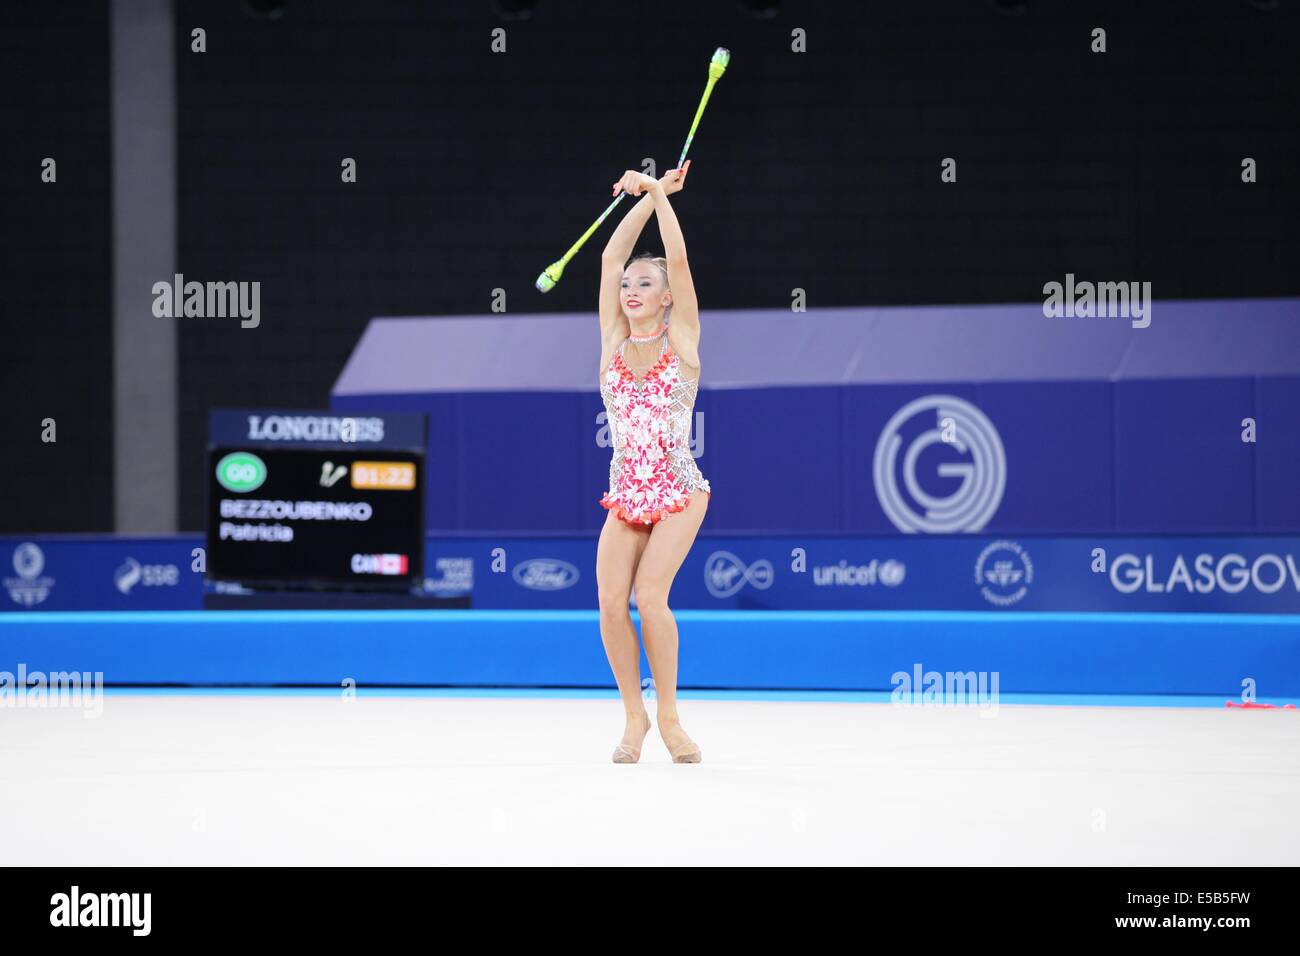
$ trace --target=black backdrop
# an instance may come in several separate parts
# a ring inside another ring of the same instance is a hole
[[[111,200],[107,4],[0,4],[0,532],[112,530]],[[57,183],[41,183],[42,160],[48,156],[57,162]],[[57,442],[42,442],[43,420],[55,420]],[[5,555],[0,577],[13,574]]]
[[[289,1],[278,19],[254,19],[240,0],[193,0],[177,6],[179,264],[188,279],[262,282],[261,327],[242,330],[236,320],[180,319],[182,525],[202,527],[204,417],[210,405],[320,406],[369,316],[486,312],[502,288],[510,312],[595,310],[596,255],[609,223],[546,297],[531,282],[596,216],[617,173],[652,156],[663,170],[675,161],[716,45],[734,52],[695,141],[690,185],[677,204],[704,307],[781,307],[802,287],[811,306],[1038,300],[1044,282],[1065,276],[1152,282],[1156,298],[1300,294],[1297,254],[1300,4],[1217,0],[1197,2],[1055,2],[970,0],[917,3],[782,2],[775,17],[753,17],[739,0],[674,5],[541,0],[528,20],[502,20],[488,3]],[[43,208],[28,222],[6,221],[7,312],[38,306],[56,330],[77,323],[79,342],[102,344],[108,319],[104,212]],[[22,480],[0,478],[7,499],[0,530],[61,530],[68,521],[107,531],[107,491],[75,512],[57,509],[69,462],[16,445],[5,428],[5,453],[23,455]],[[98,347],[5,366],[3,415],[28,406],[43,377],[62,377],[93,393],[84,414],[87,428],[104,421],[108,358]],[[78,148],[107,155],[103,59],[91,55],[60,75],[61,108],[86,113]],[[38,252],[64,247],[77,300],[15,296]],[[5,109],[27,131],[61,128],[57,114],[40,98]],[[50,331],[26,318],[5,325],[30,354]],[[1259,183],[1243,185],[1239,165],[1246,155],[1258,161]],[[958,183],[940,182],[942,158],[958,160]],[[1090,53],[1092,28],[1106,28],[1108,53]],[[342,158],[357,159],[358,183],[340,182]],[[207,53],[188,52],[193,28],[207,30]],[[791,30],[806,30],[808,53],[791,53]],[[491,52],[492,29],[504,28],[507,53]],[[84,46],[103,21],[84,18]],[[642,247],[658,247],[652,221]]]

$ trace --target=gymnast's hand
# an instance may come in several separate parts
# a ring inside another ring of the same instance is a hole
[[[691,160],[687,160],[683,168],[671,170],[663,177],[659,181],[664,190],[665,195],[671,195],[682,190],[685,184],[686,175],[689,171]]]
[[[634,196],[639,196],[646,192],[661,187],[660,181],[634,170],[627,170],[621,179],[613,185],[613,195],[617,195],[621,191],[625,191]]]

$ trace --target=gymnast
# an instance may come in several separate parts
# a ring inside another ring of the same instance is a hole
[[[603,253],[599,297],[601,344],[599,382],[613,445],[608,490],[599,501],[608,511],[599,539],[596,568],[602,641],[625,707],[626,729],[612,756],[615,763],[637,763],[650,723],[641,693],[638,638],[628,609],[632,592],[643,624],[641,636],[656,688],[658,730],[675,763],[700,763],[701,750],[682,727],[677,704],[678,628],[668,602],[672,582],[696,538],[712,492],[690,452],[689,433],[699,379],[699,311],[681,228],[667,197],[683,189],[690,162],[659,180],[629,169],[612,188],[641,198],[614,231]],[[652,211],[657,216],[665,257],[640,256],[626,261]]]

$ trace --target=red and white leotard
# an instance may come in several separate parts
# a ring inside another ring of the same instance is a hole
[[[609,489],[599,503],[627,523],[638,526],[650,526],[669,515],[686,509],[692,491],[703,490],[712,497],[709,482],[703,477],[691,453],[689,443],[692,413],[698,389],[698,379],[682,379],[680,359],[668,342],[665,325],[658,361],[639,380],[624,360],[625,339],[606,370],[600,389],[606,412],[614,449],[610,468]]]

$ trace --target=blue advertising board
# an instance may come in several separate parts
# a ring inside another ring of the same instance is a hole
[[[711,610],[955,610],[1300,614],[1300,537],[1078,537],[912,536],[849,537],[700,536],[675,579],[670,601],[673,608]],[[203,608],[204,541],[200,536],[147,539],[86,536],[0,537],[0,610],[163,610]],[[434,598],[465,598],[476,609],[560,610],[597,608],[595,572],[596,540],[588,536],[432,536],[426,539],[421,593]]]
[[[196,609],[202,607],[204,542],[197,535],[168,538],[122,538],[111,536],[48,536],[36,538],[0,538],[0,607],[7,611],[32,611],[91,610],[124,611]]]
[[[700,536],[674,581],[670,602],[673,608],[805,610],[970,610],[1300,613],[1300,539],[1292,537],[995,537],[991,536],[773,537]],[[429,539],[426,587],[436,586],[441,594],[471,595],[474,608],[596,608],[595,542],[588,538],[438,538]]]

